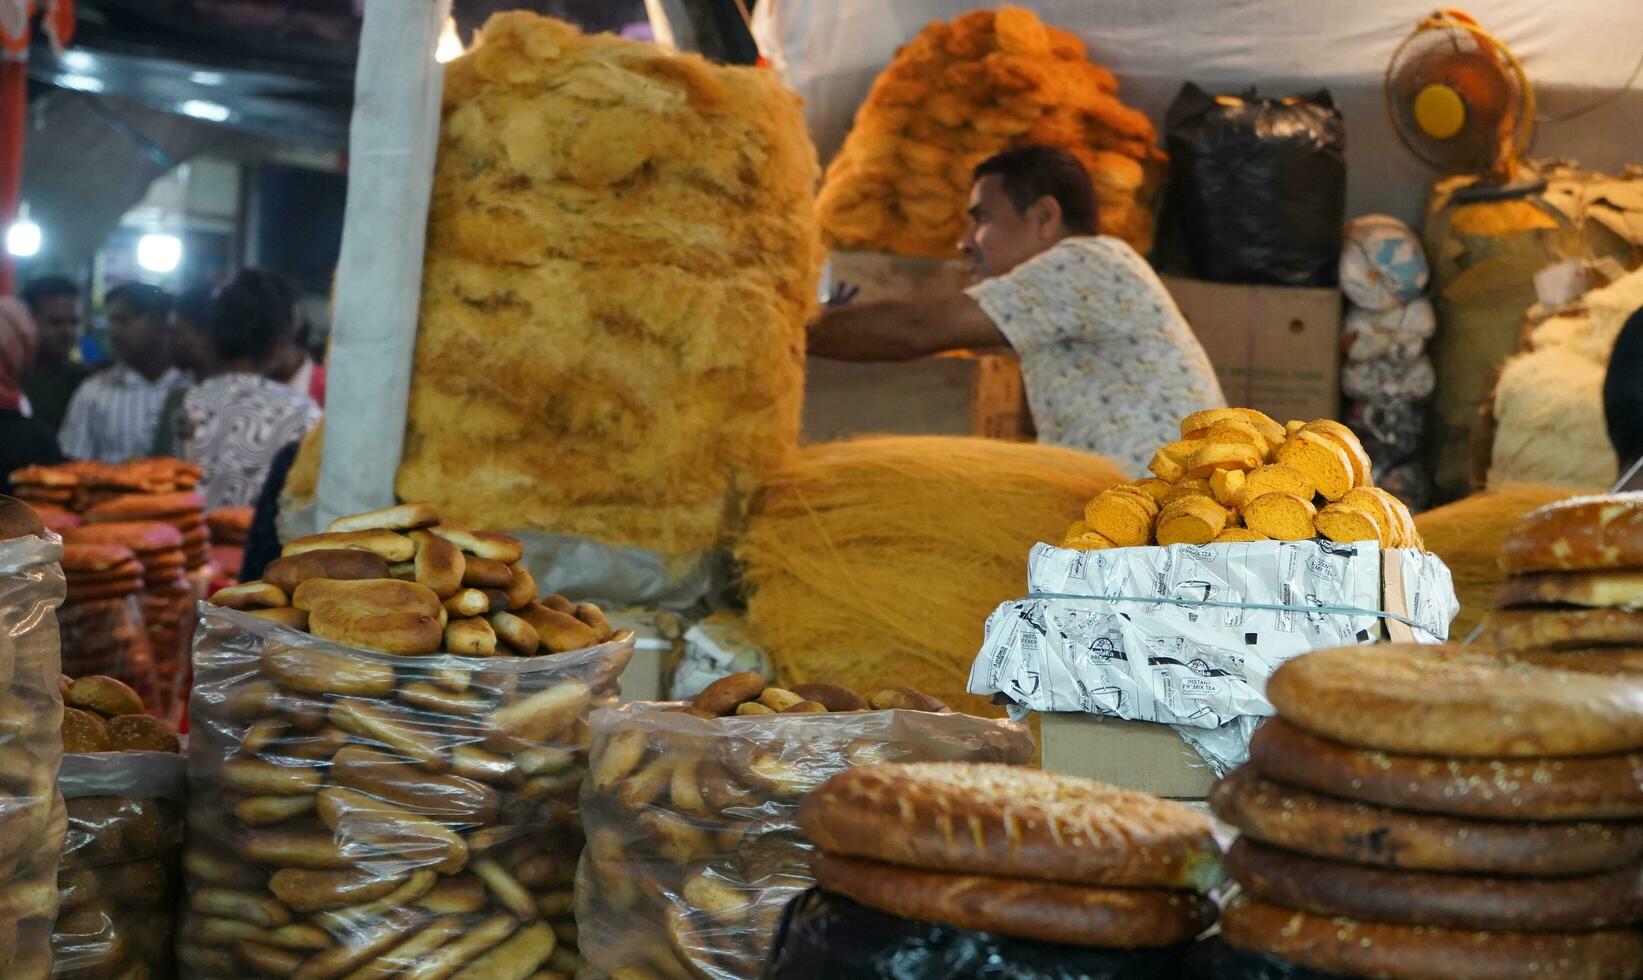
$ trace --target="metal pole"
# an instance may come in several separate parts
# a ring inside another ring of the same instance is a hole
[[[23,158],[23,144],[26,127],[27,105],[27,55],[25,51],[0,53],[0,235],[10,228],[19,214]],[[15,273],[13,257],[4,248],[0,248],[0,295],[9,295],[15,291]]]

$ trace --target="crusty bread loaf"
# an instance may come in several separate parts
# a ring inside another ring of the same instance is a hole
[[[1260,900],[1321,915],[1343,916],[1367,921],[1450,928],[1513,931],[1583,930],[1629,925],[1643,919],[1643,868],[1637,865],[1585,875],[1553,878],[1525,878],[1380,869],[1321,860],[1261,844],[1240,836],[1226,852],[1226,869],[1250,896]]]
[[[388,564],[380,555],[364,550],[337,548],[316,550],[277,558],[269,562],[263,573],[262,580],[288,593],[294,592],[302,582],[314,578],[344,580],[388,578]]]
[[[1251,764],[1268,776],[1338,797],[1422,812],[1501,820],[1615,820],[1643,818],[1643,754],[1537,759],[1451,759],[1358,749],[1309,733],[1279,718],[1270,718],[1256,730],[1250,744]]]
[[[1608,645],[1643,646],[1643,613],[1618,609],[1511,609],[1491,611],[1485,622],[1482,641],[1504,650],[1551,650],[1584,648]]]
[[[1140,888],[1098,888],[1049,882],[925,871],[824,853],[812,860],[819,887],[897,916],[1042,942],[1102,948],[1142,948],[1170,946],[1193,938],[1214,923],[1217,910],[1213,901],[1188,891]]]
[[[1001,765],[926,763],[870,766],[839,773],[804,799],[798,824],[817,846],[832,853],[933,870],[975,873],[1093,885],[1208,889],[1221,877],[1210,819],[1184,806],[1140,793],[1086,780]]]
[[[429,654],[438,650],[444,635],[440,622],[441,603],[431,590],[417,583],[388,579],[351,580],[310,579],[302,583],[292,595],[292,605],[308,612],[308,628],[313,634],[343,643],[403,655]]]
[[[1218,782],[1210,794],[1210,805],[1217,816],[1257,841],[1316,857],[1378,867],[1433,871],[1456,871],[1535,876],[1582,874],[1616,868],[1643,860],[1643,823],[1560,822],[1552,823],[1497,822],[1413,813],[1335,798],[1267,779],[1253,766],[1245,765]]]
[[[1413,978],[1420,980],[1611,980],[1636,977],[1643,973],[1643,935],[1627,929],[1574,933],[1489,932],[1363,922],[1341,917],[1320,916],[1243,897],[1231,902],[1222,921],[1222,935],[1233,947],[1271,954],[1312,969],[1338,972],[1347,976]]]
[[[1643,749],[1643,678],[1603,677],[1502,662],[1457,646],[1383,644],[1370,647],[1348,647],[1307,653],[1282,664],[1269,680],[1267,693],[1278,714],[1297,726],[1350,745],[1415,754],[1475,757],[1528,757],[1602,754]]]
[[[1643,569],[1586,572],[1552,572],[1518,575],[1506,579],[1495,594],[1496,609],[1569,605],[1594,608],[1611,608],[1643,611]]]
[[[1549,504],[1526,515],[1508,534],[1502,544],[1499,556],[1500,567],[1509,573],[1643,567],[1643,492],[1613,495],[1580,497]]]
[[[400,531],[423,528],[439,523],[440,515],[436,507],[428,503],[408,503],[336,518],[326,528],[326,532],[345,532],[382,529]]]
[[[410,538],[398,532],[380,529],[342,532],[324,532],[295,539],[285,544],[281,552],[282,557],[296,555],[311,551],[326,549],[351,549],[367,551],[379,555],[387,562],[403,562],[412,560],[416,549]]]

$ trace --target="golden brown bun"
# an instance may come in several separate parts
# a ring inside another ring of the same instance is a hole
[[[70,754],[109,751],[110,745],[106,723],[94,713],[76,708],[64,708],[61,728],[63,751]]]
[[[1457,646],[1382,644],[1370,648],[1351,647],[1307,653],[1283,664],[1270,679],[1266,693],[1281,717],[1304,729],[1347,744],[1393,752],[1434,755],[1527,757],[1606,754],[1643,748],[1643,677],[1601,677],[1500,662]]]
[[[1643,492],[1616,495],[1580,497],[1547,505],[1525,516],[1507,536],[1498,555],[1501,568],[1509,573],[1627,568],[1643,568]]]
[[[1210,803],[1215,815],[1257,841],[1311,856],[1369,866],[1417,870],[1538,876],[1580,874],[1616,868],[1643,860],[1643,824],[1494,822],[1412,813],[1337,799],[1267,779],[1248,764],[1219,781],[1211,792]]]
[[[1279,718],[1270,718],[1259,727],[1250,742],[1251,763],[1265,774],[1333,796],[1412,811],[1501,820],[1614,820],[1643,818],[1643,754],[1537,759],[1451,759],[1358,749],[1311,734]]]
[[[550,652],[567,652],[595,646],[601,641],[595,630],[572,615],[567,615],[539,604],[533,603],[513,612],[529,623],[536,631],[542,645]]]
[[[1590,980],[1638,976],[1643,970],[1643,934],[1623,929],[1578,933],[1492,932],[1384,924],[1311,914],[1243,897],[1233,900],[1222,922],[1223,937],[1235,948],[1274,955],[1304,966],[1350,976],[1466,980]]]
[[[1597,572],[1552,572],[1518,575],[1506,579],[1497,591],[1494,604],[1497,609],[1521,607],[1556,606],[1572,605],[1595,608],[1643,609],[1643,570],[1629,569]]]
[[[338,642],[403,655],[419,655],[437,652],[444,635],[439,623],[440,602],[431,590],[417,583],[388,579],[352,580],[309,579],[299,586],[293,596],[293,605],[308,612],[309,632]]]
[[[465,562],[462,580],[464,586],[481,589],[492,589],[507,590],[513,583],[514,574],[510,566],[499,561],[477,557],[472,557]]]
[[[1643,868],[1634,865],[1587,875],[1552,878],[1527,878],[1390,870],[1324,861],[1258,843],[1240,836],[1226,853],[1227,872],[1255,899],[1319,914],[1394,924],[1506,931],[1550,931],[1596,929],[1635,923],[1643,916]]]
[[[1095,888],[1057,883],[925,871],[823,853],[816,855],[813,865],[819,887],[894,915],[1041,942],[1118,949],[1165,947],[1190,940],[1214,923],[1218,910],[1213,901],[1190,892],[1137,888]]]
[[[162,720],[147,715],[131,714],[113,718],[106,724],[111,751],[153,751],[175,753],[180,751],[179,739]]]
[[[115,678],[104,676],[88,676],[74,680],[69,686],[65,700],[70,706],[95,712],[108,718],[131,714],[143,714],[145,709],[141,698],[132,688]]]
[[[1576,649],[1608,645],[1643,646],[1643,612],[1631,612],[1619,609],[1581,609],[1575,610],[1512,609],[1491,611],[1485,622],[1482,641],[1506,651]]]
[[[868,766],[839,773],[805,798],[799,813],[799,826],[819,848],[833,853],[928,869],[1103,886],[1209,889],[1220,879],[1220,868],[1210,819],[1184,806],[1100,783],[999,764],[921,763]],[[948,833],[951,827],[968,828],[961,834]]]
[[[442,524],[431,528],[432,532],[454,543],[465,552],[474,556],[509,564],[519,562],[523,556],[523,544],[516,539],[506,535],[492,532],[475,530],[451,524]]]
[[[748,671],[733,674],[718,678],[692,698],[691,705],[714,716],[720,716],[732,713],[740,705],[758,698],[767,685],[763,676],[755,672]]]
[[[414,530],[409,534],[417,550],[413,567],[413,576],[415,580],[428,587],[443,600],[451,598],[461,588],[466,566],[465,556],[456,545],[426,530]]]
[[[253,581],[220,589],[213,593],[208,601],[212,604],[238,610],[272,609],[287,606],[289,602],[286,592],[280,588],[265,582]]]
[[[281,557],[301,554],[305,552],[328,549],[351,549],[367,551],[378,555],[388,562],[403,562],[412,560],[416,549],[410,538],[397,532],[385,530],[364,530],[345,532],[325,532],[294,539],[283,546]]]
[[[794,685],[791,690],[810,701],[822,704],[829,712],[843,712],[867,710],[869,706],[866,700],[854,691],[839,685],[818,682]]]
[[[324,578],[342,580],[389,578],[387,563],[381,556],[367,550],[340,549],[322,549],[274,559],[264,569],[262,580],[288,593],[293,592],[302,582],[312,578]]]
[[[946,704],[927,694],[905,687],[892,687],[879,690],[868,695],[868,703],[873,709],[884,710],[898,709],[942,713],[951,710]]]
[[[408,503],[337,518],[326,527],[326,532],[344,532],[383,529],[401,531],[424,528],[440,523],[439,511],[430,503]]]
[[[286,607],[279,608],[257,609],[243,610],[249,615],[268,620],[293,629],[307,631],[308,625],[308,615],[307,611]]]

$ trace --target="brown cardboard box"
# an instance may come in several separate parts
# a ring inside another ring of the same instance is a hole
[[[867,434],[974,435],[1005,439],[1030,439],[1033,433],[1018,360],[1009,352],[961,352],[953,354],[896,363],[857,363],[808,358],[802,439],[814,443]]]
[[[1339,418],[1339,401],[1341,296],[1336,288],[1304,288],[1222,284],[1177,277],[1164,277],[1164,282],[1201,341],[1215,367],[1229,404],[1257,408],[1281,422],[1291,419]]]
[[[1216,778],[1213,770],[1171,727],[1158,723],[1122,720],[1080,713],[1047,713],[1039,715],[1043,769],[1151,793],[1167,799],[1200,800],[1206,798]]]

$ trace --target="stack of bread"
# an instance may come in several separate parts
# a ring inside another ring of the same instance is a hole
[[[894,763],[846,770],[807,796],[799,811],[799,826],[820,851],[812,865],[821,890],[899,918],[1045,943],[1118,950],[1161,948],[1187,942],[1214,923],[1218,909],[1203,893],[1221,881],[1221,865],[1210,819],[1184,805],[1090,781],[1002,765],[958,763]],[[800,951],[784,949],[775,958],[778,965]]]
[[[1495,597],[1495,608],[1486,619],[1484,639],[1504,655],[1562,669],[1603,672],[1643,672],[1643,492],[1616,495],[1580,497],[1551,504],[1529,513],[1506,537],[1500,548],[1500,566],[1508,575]]]
[[[1503,662],[1465,648],[1389,644],[1328,650],[1300,656],[1277,669],[1266,690],[1278,714],[1255,733],[1248,763],[1220,782],[1210,796],[1215,813],[1242,832],[1225,859],[1243,894],[1226,910],[1222,934],[1233,947],[1348,976],[1399,978],[1636,978],[1643,971],[1643,821],[1643,784],[1636,778],[1643,748],[1643,679],[1601,677]]]
[[[85,980],[174,976],[173,940],[183,826],[180,803],[184,776],[178,739],[164,723],[146,713],[148,708],[134,690],[111,677],[60,678],[59,685],[65,704],[63,732],[65,759],[59,783],[67,809],[67,834],[57,874],[59,905],[52,936],[53,976]],[[87,760],[85,753],[121,753]]]
[[[146,700],[157,698],[157,679],[153,650],[140,603],[144,585],[144,567],[130,547],[117,543],[79,542],[64,544],[61,564],[67,583],[66,597],[58,612],[62,669],[74,675],[109,675],[138,690]]]
[[[323,533],[291,541],[261,579],[218,591],[204,610],[195,642],[190,755],[189,920],[179,955],[193,976],[370,976],[569,977],[579,966],[571,887],[582,843],[577,793],[586,771],[589,708],[614,701],[632,646],[631,634],[613,632],[596,606],[538,597],[515,538],[448,524],[427,504],[410,504],[338,519]]]
[[[583,801],[589,843],[578,874],[577,916],[590,966],[602,975],[627,978],[697,976],[721,980],[757,976],[768,956],[778,920],[792,897],[814,884],[809,865],[813,850],[799,833],[795,814],[804,795],[835,774],[856,765],[895,760],[955,759],[1025,763],[1033,753],[1029,734],[1020,726],[950,712],[939,700],[907,688],[885,688],[864,696],[843,686],[825,683],[801,684],[792,690],[770,687],[757,673],[745,672],[718,679],[685,705],[632,705],[593,716],[595,742],[590,759],[591,789]]]
[[[28,504],[45,527],[60,535],[69,529],[80,526],[83,522],[82,518],[75,512],[59,505],[48,503],[35,502]]]
[[[121,521],[87,524],[64,530],[65,543],[118,545],[131,549],[141,567],[142,584],[139,602],[153,657],[157,687],[156,708],[164,713],[170,709],[169,694],[185,671],[191,621],[192,591],[186,576],[187,559],[183,547],[183,534],[171,525],[155,521]]]
[[[1253,408],[1200,410],[1181,422],[1182,439],[1159,449],[1148,468],[1155,476],[1106,489],[1089,503],[1084,519],[1070,527],[1061,547],[1083,550],[1174,544],[1199,545],[1273,540],[1294,541],[1318,537],[1337,542],[1373,541],[1386,548],[1422,547],[1408,510],[1396,497],[1373,485],[1369,459],[1356,436],[1342,423],[1325,419],[1281,425]]]
[[[167,457],[155,457],[132,460],[122,464],[111,464],[95,461],[74,461],[53,465],[32,465],[13,472],[11,478],[18,497],[30,503],[48,504],[79,512],[112,498],[132,494],[166,494],[192,490],[197,484],[203,472],[198,465]]]
[[[1043,144],[1069,151],[1088,169],[1097,196],[1099,232],[1121,238],[1143,253],[1151,249],[1154,225],[1152,208],[1166,169],[1166,157],[1156,146],[1156,131],[1144,114],[1119,102],[1117,81],[1108,70],[1087,60],[1084,43],[1076,35],[1044,24],[1030,10],[1010,5],[969,12],[948,23],[932,22],[902,48],[876,80],[856,116],[852,130],[828,168],[817,205],[829,244],[918,256],[952,258],[964,229],[973,167],[1006,148]]]
[[[205,514],[214,562],[223,574],[238,579],[243,562],[245,544],[254,518],[255,508],[247,506],[218,508]]]
[[[169,524],[180,532],[186,570],[191,572],[208,567],[211,561],[210,541],[206,526],[203,498],[191,491],[127,494],[106,499],[88,508],[83,515],[85,521],[90,524],[120,522],[151,521]]]
[[[62,706],[58,684],[58,632],[53,611],[61,597],[60,548],[31,509],[16,498],[0,495],[0,900],[0,975],[9,980],[44,980],[52,974],[50,932],[57,903],[56,866],[63,847],[64,809],[56,787],[62,746],[59,731]]]

